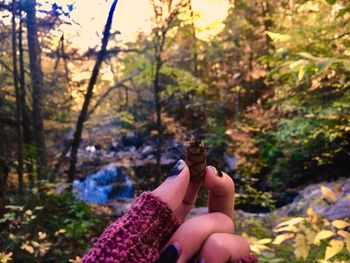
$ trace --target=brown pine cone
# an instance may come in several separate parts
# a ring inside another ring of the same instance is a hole
[[[201,141],[197,139],[192,139],[187,146],[187,150],[186,154],[185,161],[189,168],[190,172],[190,181],[195,182],[202,180],[203,177],[205,173],[206,165],[207,167],[206,158],[206,150],[204,146],[201,142]]]

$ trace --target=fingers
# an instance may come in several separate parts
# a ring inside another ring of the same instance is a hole
[[[205,242],[199,254],[199,262],[212,263],[221,263],[232,262],[245,257],[250,254],[250,248],[248,243],[243,237],[235,235],[224,233],[216,233],[209,236]]]
[[[234,183],[231,177],[227,175],[227,174],[217,170],[212,166],[207,166],[204,178],[204,185],[208,190],[209,195],[208,196],[208,209],[209,213],[216,212],[221,212],[225,214],[231,218],[233,217],[234,205],[234,200],[235,190]]]
[[[159,262],[163,262],[172,263],[170,262],[184,263],[188,261],[195,254],[199,251],[206,239],[210,236],[215,233],[233,233],[234,227],[233,221],[228,217],[221,213],[213,213],[200,216],[190,219],[181,225],[171,238],[168,244],[171,244],[162,252]],[[170,251],[174,251],[177,250],[177,253],[172,253],[170,258],[166,257]]]
[[[189,184],[182,203],[175,212],[176,215],[183,221],[186,216],[193,207],[197,198],[200,187],[202,183],[201,181],[197,182],[190,182]]]
[[[169,177],[157,188],[151,193],[158,197],[167,204],[170,209],[175,212],[183,202],[187,189],[189,184],[190,176],[189,170],[186,164],[183,160],[179,160],[177,164],[173,168],[170,173]]]

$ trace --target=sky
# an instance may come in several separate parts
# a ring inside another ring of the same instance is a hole
[[[97,32],[101,36],[107,16],[112,0],[75,0],[74,9],[71,14],[71,18],[80,25],[66,26],[62,29],[69,37],[73,44],[78,46],[83,49],[98,45],[100,41],[96,36]],[[148,0],[119,0],[114,17],[113,30],[121,31],[120,40],[125,42],[134,40],[138,32],[142,31],[146,33],[150,33],[152,10]],[[192,0],[192,6],[195,13],[199,15],[195,22],[199,32],[198,37],[204,40],[220,32],[223,27],[222,21],[226,16],[229,5],[229,0]],[[50,4],[55,2],[60,5],[70,4],[74,0],[50,0],[45,3]],[[210,29],[206,28],[210,26]]]

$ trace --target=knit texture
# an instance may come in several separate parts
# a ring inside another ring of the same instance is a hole
[[[128,213],[108,226],[91,249],[87,253],[82,260],[83,263],[101,262],[110,263],[153,263],[157,261],[159,257],[159,250],[165,245],[167,241],[179,226],[179,224],[170,208],[162,201],[151,193],[148,192],[141,195],[136,199]],[[257,258],[250,255],[249,257],[234,262],[236,263],[258,263]]]
[[[166,242],[175,231],[179,225],[176,220],[171,210],[165,203],[155,196],[150,193],[143,193],[134,203],[128,213],[115,222],[108,226],[95,244],[81,260],[85,263],[91,262],[122,263],[147,263],[156,262],[159,257],[159,250]]]
[[[248,256],[246,257],[235,261],[234,263],[258,263],[258,258],[256,256],[250,255],[252,256]]]

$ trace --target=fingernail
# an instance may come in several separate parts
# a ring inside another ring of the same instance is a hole
[[[210,166],[215,172],[216,175],[220,177],[223,177],[223,173],[219,170],[217,170],[214,166]]]
[[[203,258],[201,258],[201,259],[196,262],[198,263],[206,263],[206,260]]]
[[[177,261],[179,254],[180,250],[179,245],[178,243],[174,243],[165,248],[161,254],[159,258],[158,263],[174,263]]]
[[[170,172],[170,173],[169,177],[174,176],[176,176],[183,170],[185,162],[183,160],[179,160],[176,164],[172,169]]]
[[[196,253],[196,254],[192,256],[192,258],[186,263],[197,263],[198,262],[197,258],[199,253]]]
[[[223,173],[219,170],[217,170],[217,174],[219,177],[223,177]]]

